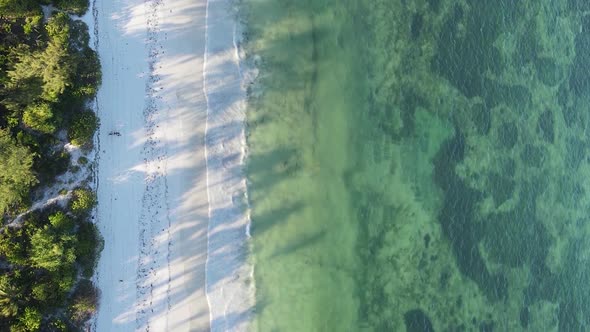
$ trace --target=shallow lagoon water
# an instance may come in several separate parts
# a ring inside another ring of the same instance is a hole
[[[249,154],[248,169],[257,301],[255,326],[259,331],[519,331],[581,331],[589,329],[590,305],[590,216],[588,140],[590,81],[590,5],[578,0],[494,3],[482,1],[245,0],[242,5],[247,24],[245,44],[261,75],[249,90],[248,135]]]

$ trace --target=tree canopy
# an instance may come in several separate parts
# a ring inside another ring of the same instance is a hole
[[[6,130],[0,129],[0,165],[3,165],[0,168],[0,213],[4,213],[11,205],[20,202],[28,193],[31,186],[37,182],[36,178],[32,171],[33,159],[33,155],[28,148],[21,145],[11,138],[10,133]]]
[[[68,142],[89,147],[99,120],[86,106],[96,93],[101,78],[99,58],[88,45],[89,37],[88,30],[83,22],[71,19],[70,14],[82,14],[88,7],[88,0],[0,0],[0,221],[0,287],[0,331],[59,331],[84,330],[84,324],[95,311],[98,293],[90,280],[102,245],[102,239],[88,212],[95,206],[96,196],[90,189],[81,188],[74,190],[72,202],[63,206],[51,204],[38,209],[28,209],[43,190],[56,183],[56,177],[71,168],[70,156],[65,147]],[[45,22],[40,4],[53,4],[55,10]]]
[[[76,70],[76,58],[71,54],[69,45],[70,31],[70,20],[66,13],[59,13],[50,19],[46,26],[46,30],[49,38],[46,49],[33,51],[27,48],[22,48],[16,53],[17,61],[14,65],[14,68],[7,73],[10,80],[10,86],[14,89],[21,87],[26,89],[29,85],[41,82],[41,99],[51,102],[57,101],[71,83],[73,74]]]
[[[50,134],[54,132],[56,128],[54,123],[54,119],[50,104],[47,103],[31,104],[25,108],[23,116],[23,122],[26,126],[30,128],[46,134]]]
[[[11,17],[15,17],[22,16],[26,14],[30,14],[32,12],[39,10],[39,0],[0,0],[0,14]]]
[[[55,272],[61,267],[73,264],[76,259],[75,251],[76,241],[76,237],[72,234],[68,232],[63,232],[60,228],[53,225],[48,225],[36,231],[31,237],[31,248],[30,259],[33,266],[45,269],[51,272]],[[57,225],[62,226],[67,222],[63,214],[61,214],[49,219],[53,224],[57,219]]]

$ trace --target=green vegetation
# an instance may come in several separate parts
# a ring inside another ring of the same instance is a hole
[[[96,195],[91,190],[83,188],[74,190],[74,198],[72,202],[71,208],[72,212],[78,214],[82,214],[86,213],[92,209],[96,204]]]
[[[56,128],[53,122],[53,116],[51,108],[48,103],[40,103],[42,104],[31,105],[25,108],[23,116],[23,123],[28,127],[32,129],[46,134],[50,134],[54,132]]]
[[[69,137],[72,143],[80,146],[90,144],[93,135],[99,124],[98,119],[95,114],[91,111],[84,111],[78,113],[75,115],[70,128]]]
[[[69,14],[83,14],[88,8],[88,0],[0,0],[0,166],[0,214],[2,221],[0,228],[0,331],[69,331],[82,330],[85,323],[95,311],[98,293],[90,280],[102,246],[102,240],[97,228],[90,220],[90,212],[96,203],[96,195],[86,187],[74,190],[70,204],[65,208],[50,206],[42,210],[30,211],[21,219],[15,219],[18,214],[27,211],[33,196],[32,191],[52,184],[57,176],[68,170],[71,157],[64,147],[63,135],[57,134],[65,131],[72,144],[89,148],[98,123],[97,116],[85,107],[89,99],[94,97],[101,79],[99,59],[88,45],[88,30],[84,23],[70,19]],[[41,4],[52,4],[56,9],[48,20],[43,22]],[[82,166],[89,163],[85,157],[80,157],[78,161]]]
[[[28,148],[17,143],[12,139],[6,130],[0,129],[0,166],[0,196],[0,213],[5,213],[8,208],[23,202],[25,196],[28,192],[31,186],[37,181],[31,169],[33,164],[33,156]]]
[[[31,213],[20,227],[5,227],[0,234],[0,254],[6,262],[0,277],[0,326],[11,326],[15,328],[24,328],[24,331],[36,331],[27,328],[38,314],[44,317],[58,318],[62,322],[66,322],[69,327],[81,326],[94,310],[96,303],[96,292],[87,278],[90,278],[102,245],[102,241],[96,227],[84,217],[74,217],[65,211],[52,207],[45,211]],[[79,279],[77,275],[82,275],[84,279]],[[50,320],[43,319],[44,324]]]
[[[9,17],[16,17],[26,15],[39,10],[39,4],[42,1],[32,0],[0,0],[0,13]]]

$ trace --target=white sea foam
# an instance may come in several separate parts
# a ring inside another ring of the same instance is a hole
[[[207,1],[206,20],[206,44],[203,68],[204,80],[204,89],[207,105],[206,136],[205,141],[207,173],[207,188],[209,204],[208,251],[206,266],[206,290],[210,311],[210,326],[212,331],[246,330],[250,324],[254,299],[253,269],[247,260],[250,223],[246,181],[243,167],[246,155],[245,123],[247,75],[242,73],[239,45],[239,24],[231,2],[227,0]]]

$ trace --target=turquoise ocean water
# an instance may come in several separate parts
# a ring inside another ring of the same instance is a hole
[[[590,331],[590,2],[581,0],[529,1],[435,0],[243,0],[242,7],[247,24],[245,36],[246,51],[261,73],[250,89],[248,116],[249,159],[247,168],[252,212],[253,258],[257,291],[255,329],[266,331]]]

